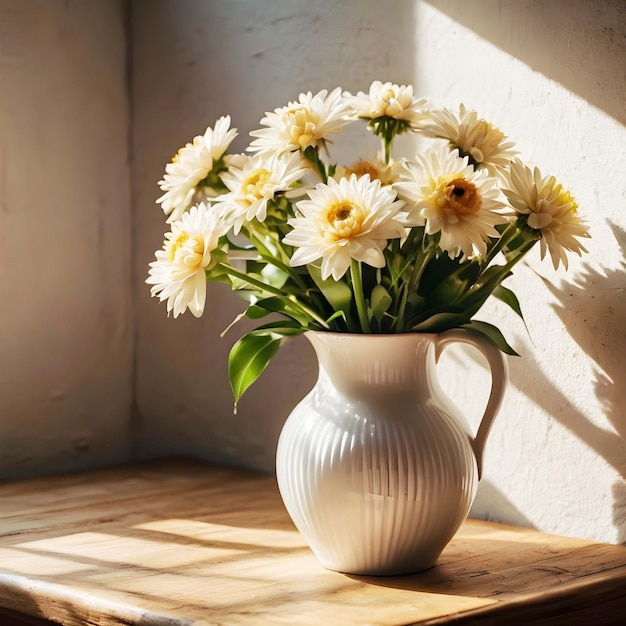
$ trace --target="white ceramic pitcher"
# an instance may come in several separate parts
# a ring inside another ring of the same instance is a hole
[[[286,421],[278,442],[276,469],[280,492],[289,514],[322,565],[338,572],[367,575],[388,575],[415,572],[431,567],[467,516],[480,478],[484,446],[492,423],[503,399],[508,376],[506,359],[494,343],[481,334],[462,329],[435,334],[368,335],[318,332],[306,333],[318,356],[319,377],[312,391],[296,406]],[[486,358],[491,369],[492,385],[490,396],[476,436],[472,435],[465,419],[445,395],[436,378],[436,364],[443,349],[455,341],[476,347]]]

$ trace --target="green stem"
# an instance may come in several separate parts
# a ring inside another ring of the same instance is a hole
[[[391,149],[391,139],[388,134],[384,134],[381,138],[383,151],[384,159],[385,164],[389,164]]]
[[[435,246],[431,244],[418,259],[415,264],[413,270],[410,280],[405,285],[402,295],[398,312],[398,321],[396,328],[396,333],[406,332],[405,325],[405,320],[406,306],[409,294],[416,291],[422,276],[427,265],[435,253]]]
[[[326,330],[330,330],[330,327],[326,321],[321,317],[312,309],[308,306],[299,301],[294,295],[288,298],[290,303],[295,305],[301,309],[304,313],[308,315],[321,326]]]
[[[330,328],[324,319],[306,305],[301,302],[294,296],[286,296],[282,291],[252,277],[245,273],[223,263],[219,263],[215,266],[223,270],[225,274],[239,279],[261,290],[277,296],[283,300],[288,300],[290,304],[294,305],[328,331]]]
[[[233,277],[238,278],[252,286],[256,287],[261,290],[277,296],[284,297],[284,295],[282,291],[252,277],[245,273],[238,270],[233,267],[220,262],[214,267],[219,267],[226,274]]]
[[[499,252],[511,241],[517,236],[519,230],[515,223],[511,223],[504,231],[497,242],[485,257],[485,265],[488,265]]]
[[[369,326],[367,318],[366,305],[363,290],[361,267],[361,263],[353,259],[351,266],[351,273],[353,289],[360,326],[363,333],[368,334],[371,332]]]
[[[300,276],[295,272],[291,266],[276,257],[276,255],[259,238],[252,234],[251,230],[246,230],[246,235],[264,261],[289,275],[302,291],[307,290],[307,286]],[[290,258],[278,242],[278,248],[283,258],[288,259]]]
[[[312,163],[320,176],[322,182],[327,184],[327,177],[326,170],[324,165],[321,161],[319,155],[319,151],[317,147],[309,146],[303,152],[304,157]]]
[[[507,269],[507,273],[512,269],[514,265],[522,259],[539,240],[540,239],[536,239],[527,241],[515,250],[515,255],[510,255],[509,260],[505,267]]]
[[[494,275],[486,282],[469,292],[460,300],[457,303],[460,308],[464,309],[470,319],[477,313],[487,299],[493,292],[497,286],[501,284],[514,267],[536,243],[536,240],[531,240],[522,245],[516,251],[516,256],[512,258]],[[472,306],[468,306],[466,299],[475,300],[475,302]],[[477,294],[481,296],[476,298]]]

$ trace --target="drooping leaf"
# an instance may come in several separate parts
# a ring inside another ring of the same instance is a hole
[[[265,369],[278,350],[284,338],[280,334],[258,335],[250,333],[241,337],[234,345],[230,352],[228,365],[229,377],[235,403],[235,410],[240,399],[245,392],[258,378]]]
[[[503,353],[513,356],[520,356],[508,343],[499,329],[495,326],[486,322],[475,320],[473,320],[468,323],[463,325],[462,327],[474,330],[483,334],[492,340]]]
[[[233,346],[229,354],[228,367],[229,378],[235,402],[235,410],[239,401],[245,392],[258,378],[266,368],[279,349],[283,341],[289,336],[295,336],[304,332],[301,326],[295,322],[283,321],[269,323],[250,332],[240,338]]]
[[[520,317],[531,340],[530,331],[523,316],[519,302],[513,291],[500,285],[493,292],[494,296],[509,305]]]
[[[524,318],[521,309],[519,301],[517,297],[513,291],[499,284],[493,291],[493,296],[500,300],[506,304],[516,312],[523,321]]]
[[[462,311],[456,311],[452,310],[437,312],[437,310],[431,310],[429,315],[411,327],[411,331],[416,332],[441,332],[461,325],[467,321],[467,315]]]

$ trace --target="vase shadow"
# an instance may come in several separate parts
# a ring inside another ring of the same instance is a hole
[[[593,596],[602,592],[596,574],[603,576],[614,568],[619,569],[623,567],[626,549],[579,539],[573,539],[512,527],[472,523],[464,526],[446,548],[433,568],[405,576],[383,577],[349,576],[353,581],[421,594],[427,597],[448,596],[451,605],[459,597],[492,601],[488,610],[490,617],[486,622],[480,621],[480,608],[475,622],[470,619],[462,623],[528,623],[533,620],[515,621],[515,612],[507,613],[506,601],[512,597],[522,599],[533,595],[537,610],[532,615],[541,623],[580,623],[570,617],[560,621],[555,619],[554,606],[549,598],[563,595],[563,585],[572,584],[579,592],[572,592],[572,598],[586,598],[592,618],[588,623],[623,623],[620,611],[620,619],[614,622],[616,613],[604,614],[608,607],[593,600]],[[616,597],[622,595],[623,574],[615,579]],[[499,620],[498,614],[500,609],[507,615],[508,619]],[[539,620],[541,610],[545,610],[546,621]]]
[[[492,596],[496,586],[503,594],[508,590],[519,592],[520,588],[527,592],[563,582],[570,567],[576,576],[585,576],[593,573],[593,565],[582,564],[572,555],[574,551],[603,545],[581,540],[569,540],[545,534],[534,540],[526,536],[519,541],[489,537],[482,538],[470,535],[464,538],[462,530],[460,535],[454,538],[444,551],[435,566],[427,570],[402,576],[367,576],[347,575],[352,579],[365,583],[423,593],[432,593],[459,596],[486,597]],[[612,557],[616,564],[623,564],[624,556],[617,553]],[[581,544],[575,548],[571,542],[576,541]],[[503,529],[511,528],[503,525]]]
[[[484,477],[480,482],[476,497],[469,517],[489,521],[495,521],[506,520],[506,523],[527,528],[536,528],[535,524],[527,517],[502,493],[498,490],[494,484]],[[491,511],[498,511],[497,515],[492,513],[484,514],[477,514],[474,510]]]

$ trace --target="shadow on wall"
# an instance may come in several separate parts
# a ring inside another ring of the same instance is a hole
[[[604,459],[622,478],[613,485],[613,523],[617,530],[617,541],[626,545],[626,411],[626,314],[626,230],[608,222],[621,252],[621,258],[615,269],[594,268],[588,263],[583,265],[581,271],[571,283],[566,282],[557,287],[548,280],[544,283],[557,302],[552,305],[571,337],[592,361],[595,373],[594,392],[602,411],[602,417],[612,425],[610,430],[591,422],[588,416],[573,406],[571,399],[552,384],[549,372],[544,372],[538,362],[532,363],[536,376],[527,376],[528,359],[509,359],[510,382],[542,410],[560,423]],[[495,486],[483,479],[474,506],[484,510],[499,511],[498,517],[510,523],[528,527],[535,526]],[[472,353],[468,353],[471,358],[476,356]]]
[[[480,480],[480,486],[477,493],[470,516],[477,519],[483,519],[489,521],[502,522],[504,519],[509,524],[527,528],[536,528],[536,525],[527,517],[501,492],[488,480],[484,478]],[[478,514],[474,512],[475,510],[490,511],[497,511],[497,515],[486,514]]]
[[[623,383],[626,377],[626,231],[615,224],[609,223],[621,251],[622,258],[617,269],[607,270],[602,274],[587,264],[568,289],[558,290],[547,282],[548,289],[561,301],[554,307],[572,337],[596,365],[594,386],[596,395],[606,417],[613,427],[615,432],[606,430],[592,424],[582,415],[570,407],[567,412],[567,420],[562,420],[563,424],[597,451],[624,479],[626,472],[626,387]],[[614,508],[613,521],[618,531],[618,540],[626,544],[626,481],[620,480],[613,487]],[[605,312],[601,320],[596,316],[598,311]],[[552,409],[551,414],[559,420],[559,414]],[[570,303],[572,299],[577,303],[573,308]]]
[[[523,393],[607,461],[621,476],[626,477],[626,414],[623,409],[626,404],[626,387],[622,384],[626,369],[626,232],[612,223],[612,231],[620,247],[622,258],[617,269],[607,270],[603,273],[587,264],[573,282],[556,287],[546,280],[546,286],[558,302],[553,306],[572,338],[595,364],[595,392],[606,418],[615,430],[607,430],[589,421],[588,417],[573,406],[568,398],[552,385],[549,376],[540,372],[530,380],[523,374],[526,364],[511,360],[511,381]],[[626,542],[626,482],[620,481],[613,487],[614,505],[613,519],[620,541]],[[598,319],[598,310],[604,313],[602,319]]]
[[[626,354],[620,348],[619,341],[626,342],[625,330],[626,326],[626,231],[614,224],[610,224],[622,255],[618,269],[606,270],[604,274],[587,264],[583,264],[583,270],[569,286],[565,285],[559,289],[546,281],[546,286],[560,302],[554,308],[572,337],[596,365],[595,392],[606,416],[617,432],[612,433],[599,429],[595,437],[585,436],[586,440],[617,470],[626,476],[626,450],[623,442],[626,438],[626,415],[623,410],[626,400],[626,389],[622,383],[626,373]],[[568,420],[571,430],[578,431],[576,420]],[[607,314],[601,320],[596,316],[599,309]],[[571,307],[571,301],[575,301],[576,305]],[[586,431],[590,425],[585,424]]]
[[[545,2],[538,0],[527,0],[522,3],[516,0],[426,0],[430,5],[545,76],[557,82],[622,123],[626,123],[625,91],[626,81],[626,4],[621,0],[552,0]]]
[[[621,0],[553,0],[547,2],[528,0],[522,4],[513,0],[425,0],[428,4],[543,75],[555,81],[620,122],[626,125],[626,4]],[[616,269],[599,271],[587,263],[574,282],[557,288],[547,282],[547,287],[557,300],[555,309],[571,336],[595,364],[595,393],[604,414],[612,426],[611,430],[600,427],[570,404],[570,400],[551,385],[549,377],[538,370],[530,385],[523,371],[528,364],[511,359],[511,382],[535,402],[605,459],[623,478],[613,486],[613,522],[618,532],[618,540],[626,544],[626,414],[623,409],[626,404],[626,331],[626,231],[615,225],[610,226],[622,252],[622,258]],[[515,512],[510,502],[489,485],[484,497],[497,503],[504,510]]]

